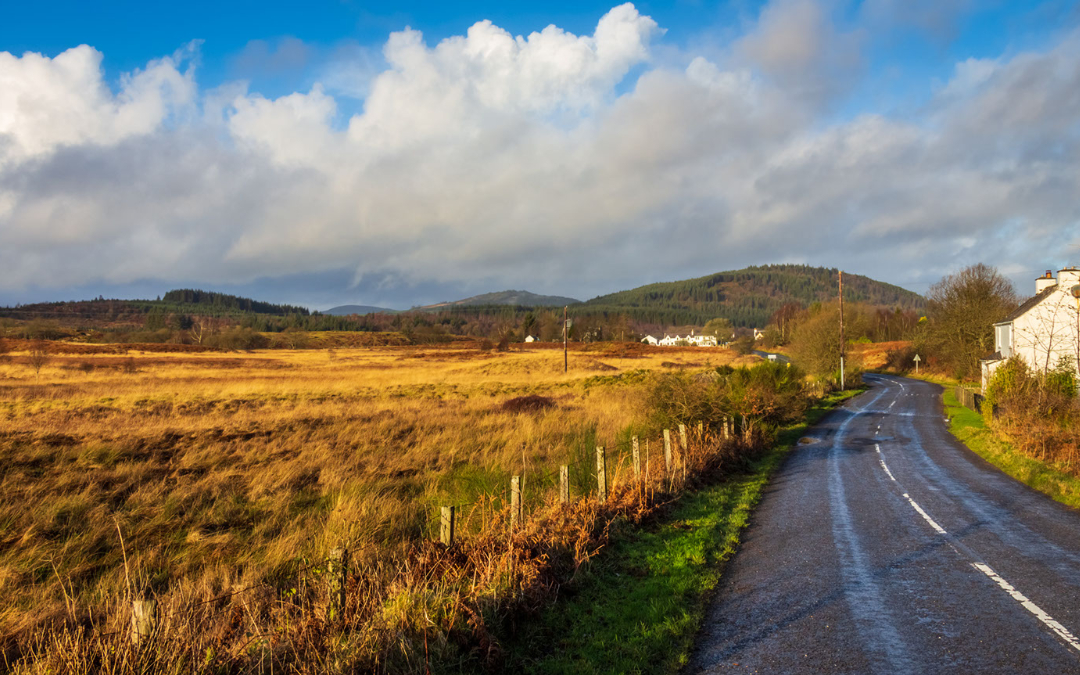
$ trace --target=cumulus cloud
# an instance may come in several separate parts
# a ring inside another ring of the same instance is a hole
[[[60,288],[154,280],[236,286],[267,278],[347,278],[385,299],[387,284],[429,289],[478,283],[584,296],[662,279],[676,279],[754,263],[791,261],[835,265],[898,283],[932,281],[957,265],[978,260],[1036,270],[1048,265],[1063,231],[1076,233],[1080,212],[1074,197],[1080,187],[1080,36],[1072,34],[1045,51],[960,63],[924,113],[913,120],[866,113],[848,119],[822,118],[821,98],[859,66],[859,35],[836,29],[820,6],[806,0],[777,0],[731,51],[740,57],[724,63],[696,55],[680,67],[651,65],[652,50],[663,30],[627,3],[601,17],[592,35],[577,36],[555,27],[516,37],[487,21],[431,46],[413,29],[393,33],[384,47],[385,68],[369,79],[362,111],[344,120],[329,84],[271,99],[235,83],[200,92],[186,53],[154,61],[110,89],[101,70],[101,54],[84,45],[55,56],[0,54],[0,291],[12,294],[35,284]],[[634,68],[644,69],[634,82],[623,82]]]
[[[101,71],[102,54],[87,45],[80,45],[51,58],[33,52],[17,57],[7,52],[0,52],[0,137],[4,149],[0,162],[9,164],[48,154],[61,146],[83,144],[112,144],[131,136],[148,134],[158,129],[167,118],[192,104],[197,93],[191,66],[183,73],[179,70],[184,58],[194,45],[173,56],[151,61],[145,69],[127,74],[121,80],[119,93],[113,94],[102,80]]]

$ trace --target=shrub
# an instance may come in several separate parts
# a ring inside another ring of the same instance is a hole
[[[236,350],[247,349],[260,349],[269,347],[269,340],[262,334],[246,327],[237,327],[222,331],[205,339],[203,343],[215,348]]]
[[[902,373],[909,372],[914,366],[914,358],[916,351],[914,346],[906,346],[887,350],[885,356],[884,368],[893,372]]]
[[[764,362],[751,367],[732,368],[727,366],[710,371],[716,376],[707,378],[692,376],[685,372],[666,374],[658,377],[649,395],[649,401],[653,411],[652,423],[657,427],[669,428],[681,423],[688,424],[701,420],[713,425],[727,417],[739,418],[747,421],[751,426],[769,431],[800,417],[805,410],[807,402],[803,385],[804,375],[798,367],[772,362]]]
[[[552,398],[539,395],[525,395],[527,396],[516,397],[503,402],[500,407],[503,411],[516,413],[541,411],[555,406],[556,404]]]
[[[730,347],[737,353],[741,355],[746,355],[752,353],[756,345],[755,340],[750,336],[745,336],[740,338],[739,338],[730,343]]]

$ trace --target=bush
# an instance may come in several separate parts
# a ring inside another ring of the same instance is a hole
[[[751,367],[733,368],[726,366],[710,371],[711,377],[693,376],[685,372],[666,374],[657,378],[649,396],[649,402],[653,410],[652,424],[659,428],[672,428],[680,423],[691,424],[701,420],[708,424],[718,424],[726,417],[742,419],[753,427],[768,431],[801,418],[808,402],[803,385],[804,375],[798,367],[773,362],[764,362]]]
[[[269,346],[268,338],[250,328],[242,328],[238,327],[225,330],[209,337],[204,340],[204,344],[214,348],[238,350],[247,349],[263,349]]]
[[[1080,405],[1076,398],[1076,381],[1069,362],[1060,364],[1056,370],[1043,374],[1032,373],[1025,362],[1018,357],[1012,357],[997,369],[988,384],[982,411],[988,414],[991,426],[1014,444],[1019,451],[1036,459],[1061,463],[1066,470],[1076,474],[1080,471],[1076,461],[1080,456]]]
[[[756,343],[753,337],[749,336],[745,336],[740,338],[739,338],[730,343],[730,347],[738,354],[745,355],[752,353],[756,346]]]
[[[503,402],[500,407],[503,411],[515,413],[532,412],[540,411],[556,406],[555,401],[549,397],[538,395],[525,395],[527,396],[516,397]]]
[[[900,373],[908,372],[914,368],[914,357],[917,353],[915,347],[909,346],[886,350],[884,368],[890,371]]]

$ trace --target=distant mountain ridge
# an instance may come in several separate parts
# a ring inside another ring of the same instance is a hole
[[[360,305],[342,305],[320,312],[323,314],[335,316],[364,315],[369,314],[380,313],[395,314],[400,310],[372,306]]]
[[[837,297],[838,269],[795,265],[765,265],[723,272],[689,280],[657,283],[593,298],[576,308],[578,313],[598,312],[606,314],[621,313],[639,321],[667,325],[702,325],[711,318],[722,317],[741,327],[764,327],[774,312],[785,304],[792,302],[805,306],[815,302],[827,302]],[[914,292],[860,275],[844,273],[844,296],[846,301],[893,308],[922,310],[926,300]]]
[[[533,307],[562,306],[581,303],[581,301],[569,297],[540,295],[521,290],[508,290],[483,294],[460,300],[413,308],[419,310],[439,310],[453,307],[506,305],[510,306]]]

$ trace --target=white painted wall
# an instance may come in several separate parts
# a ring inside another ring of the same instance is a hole
[[[1059,275],[1059,283],[1049,296],[1033,308],[1012,322],[1013,352],[1025,360],[1034,372],[1045,372],[1057,367],[1063,357],[1069,360],[1074,371],[1079,372],[1077,365],[1080,360],[1080,310],[1077,305],[1078,300],[1069,293],[1071,287],[1080,281],[1080,272],[1067,273],[1064,269]],[[1078,278],[1073,281],[1073,274]]]

